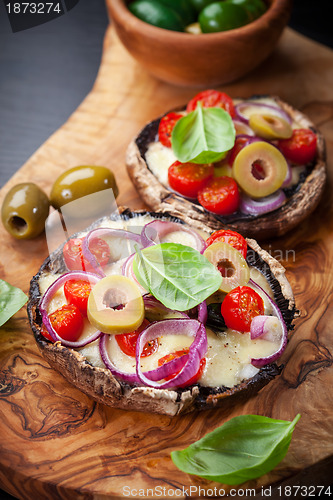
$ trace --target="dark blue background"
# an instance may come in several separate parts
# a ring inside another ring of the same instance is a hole
[[[4,5],[0,1],[0,188],[12,176],[41,144],[57,129],[64,123],[89,92],[94,82],[100,62],[103,38],[108,22],[104,0],[81,0],[72,10],[54,21],[22,32],[12,33]],[[290,25],[304,34],[333,48],[333,33],[330,16],[328,12],[329,0],[294,0],[294,8]],[[0,500],[12,498],[0,490]]]

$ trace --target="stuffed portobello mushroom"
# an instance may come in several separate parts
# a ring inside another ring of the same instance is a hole
[[[254,96],[248,99],[232,99],[223,92],[209,90],[201,92],[190,101],[185,108],[172,111],[146,125],[128,147],[126,161],[129,175],[143,200],[154,210],[170,210],[207,224],[214,230],[227,227],[250,237],[261,239],[279,236],[296,227],[316,208],[322,195],[326,179],[325,152],[324,139],[308,117],[276,96]]]
[[[296,310],[292,291],[283,266],[251,239],[246,240],[239,234],[229,230],[214,232],[202,222],[192,221],[190,226],[181,218],[168,213],[136,212],[122,209],[120,215],[101,219],[85,231],[74,236],[46,259],[31,282],[28,314],[36,342],[45,359],[72,384],[99,402],[117,408],[173,415],[226,405],[238,398],[248,398],[280,373],[279,358],[286,346]]]

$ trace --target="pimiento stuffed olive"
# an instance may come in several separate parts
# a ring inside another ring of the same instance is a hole
[[[37,236],[42,233],[45,227],[45,222],[49,212],[49,200],[47,196],[38,186],[33,183],[22,183],[13,187],[7,194],[3,202],[1,213],[2,221],[5,228],[13,237],[20,239],[29,239]]]

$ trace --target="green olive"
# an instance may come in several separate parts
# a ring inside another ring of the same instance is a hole
[[[265,139],[273,140],[274,139],[289,139],[292,135],[292,128],[290,124],[285,120],[281,117],[269,114],[251,114],[249,121],[249,125],[257,135]]]
[[[199,22],[203,33],[214,33],[238,28],[250,22],[250,18],[248,12],[241,6],[221,1],[219,2],[215,2],[209,5],[202,10],[199,15]]]
[[[1,210],[1,214],[3,225],[10,234],[16,238],[21,239],[28,239],[33,238],[42,233],[45,227],[45,222],[49,212],[49,200],[47,196],[38,186],[33,183],[22,183],[13,187],[7,194],[3,202]]]
[[[227,243],[219,241],[208,246],[204,252],[203,255],[218,269],[222,276],[222,281],[219,290],[226,293],[230,291],[234,288],[241,285],[247,285],[250,278],[250,271],[247,263],[242,254],[237,250]]]
[[[251,197],[256,198],[268,196],[280,188],[287,174],[288,166],[286,160],[280,151],[273,145],[263,141],[257,141],[245,146],[238,154],[235,159],[233,166],[233,172],[234,178],[245,193]]]
[[[142,324],[144,317],[144,303],[138,286],[131,280],[125,276],[117,275],[110,275],[100,280],[93,288],[88,299],[87,313],[89,321],[99,330],[105,333],[111,334],[126,333],[134,331]]]
[[[51,191],[50,200],[53,207],[58,209],[64,205],[77,199],[106,189],[113,189],[115,199],[119,193],[113,172],[108,169],[108,168],[100,166],[77,166],[66,171],[58,177],[54,183]]]

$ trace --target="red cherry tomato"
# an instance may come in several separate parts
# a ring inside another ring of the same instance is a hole
[[[226,176],[220,176],[222,177],[213,178],[207,182],[205,186],[198,192],[198,201],[207,210],[220,215],[229,215],[236,211],[239,205],[240,199],[238,187],[236,182],[233,178]]]
[[[53,338],[51,336],[48,332],[44,324],[43,323],[41,330],[41,334],[48,340],[52,342],[54,342]]]
[[[248,140],[248,138],[244,137],[237,137],[236,136],[235,143],[232,149],[228,152],[227,161],[230,166],[232,166],[234,162],[236,157],[241,150],[247,144]]]
[[[264,314],[264,304],[263,300],[259,294],[251,288],[247,286],[239,286],[228,293],[224,299],[221,306],[221,313],[228,328],[242,332],[249,332],[252,319],[256,316]]]
[[[82,280],[67,280],[64,286],[64,292],[68,303],[76,306],[80,311],[83,316],[87,316],[87,304],[89,296],[92,286],[88,281]]]
[[[189,352],[189,348],[184,348],[184,349],[176,351],[173,353],[168,354],[158,360],[158,366],[161,366],[167,362],[169,362],[174,359],[183,356]],[[178,386],[179,387],[186,387],[195,384],[201,377],[203,373],[206,363],[206,359],[202,358],[200,362],[199,368],[196,374],[185,383]],[[165,380],[171,380],[180,372],[178,371],[173,374],[165,378]]]
[[[78,308],[74,305],[70,304],[66,304],[61,307],[49,315],[50,321],[54,329],[61,338],[68,341],[74,342],[78,340],[82,332],[83,328],[83,318]]]
[[[150,324],[148,320],[144,319],[143,323],[141,325],[138,329],[134,331],[129,333],[119,334],[115,336],[117,342],[122,351],[127,355],[132,357],[136,357],[136,346],[138,337],[140,332],[147,328],[148,325]],[[151,341],[147,342],[140,357],[145,357],[149,356],[155,352],[158,348],[158,339],[154,339]]]
[[[225,109],[229,113],[231,117],[235,117],[235,110],[232,98],[226,94],[222,92],[215,90],[206,90],[199,93],[193,98],[189,102],[185,111],[190,112],[195,110],[199,101],[200,101],[203,107],[219,107]]]
[[[168,174],[168,178],[170,187],[184,196],[191,198],[196,198],[200,189],[204,187],[208,180],[213,177],[214,171],[214,167],[211,165],[201,165],[188,162],[187,163],[183,163],[176,161],[169,167]]]
[[[89,262],[83,257],[82,246],[82,242],[84,238],[75,238],[69,240],[65,245],[63,250],[63,254],[66,265],[69,270],[81,270],[93,272],[95,271]],[[110,257],[110,249],[107,243],[103,240],[99,238],[95,238],[91,240],[91,241],[89,246],[90,250],[96,258],[99,263],[102,267],[106,265],[109,261]]]
[[[207,246],[208,246],[218,241],[224,242],[230,244],[234,248],[240,252],[246,260],[247,250],[247,245],[246,241],[243,236],[236,232],[229,230],[218,230],[213,233],[206,241]]]
[[[171,112],[164,116],[163,116],[160,122],[158,130],[159,141],[166,147],[171,147],[171,137],[172,131],[176,123],[183,115],[175,112]]]
[[[299,164],[306,164],[312,161],[316,154],[317,137],[315,133],[309,129],[294,129],[292,136],[288,139],[278,140],[278,146],[281,151],[287,159],[294,163]]]

